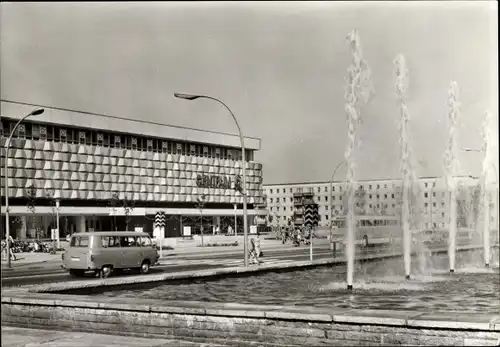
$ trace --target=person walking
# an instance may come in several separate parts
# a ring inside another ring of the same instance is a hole
[[[256,264],[260,265],[259,255],[257,252],[255,241],[254,237],[253,239],[252,237],[250,241],[249,254],[249,260],[250,264]]]

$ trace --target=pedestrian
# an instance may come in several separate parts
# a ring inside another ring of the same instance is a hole
[[[258,264],[260,265],[259,255],[257,252],[257,251],[254,238],[251,238],[250,242],[249,253],[249,260],[250,264]]]
[[[215,231],[216,235],[220,235],[221,234],[219,225],[217,225]]]
[[[261,251],[260,240],[260,234],[261,233],[257,232],[255,241],[255,245],[256,253],[258,256],[258,257],[262,257],[263,256],[263,252]]]

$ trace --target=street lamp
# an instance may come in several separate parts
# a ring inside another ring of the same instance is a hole
[[[339,168],[342,164],[346,164],[345,163],[344,159],[338,163],[333,172],[332,175],[330,182],[330,194],[329,192],[330,198],[329,196],[330,202],[329,204],[330,208],[330,244],[332,248],[329,248],[335,252],[336,244],[332,242],[333,234],[332,236],[334,223],[333,220],[333,208],[334,210],[333,201],[333,181],[336,173]]]
[[[219,99],[210,96],[189,94],[178,93],[174,93],[174,97],[187,100],[194,100],[200,98],[204,98],[213,100],[221,104],[228,110],[232,117],[237,127],[239,134],[241,144],[242,154],[242,167],[243,175],[242,190],[241,190],[243,198],[243,218],[244,240],[244,264],[246,268],[248,265],[248,249],[247,210],[247,203],[246,170],[246,157],[244,139],[241,129],[237,120],[235,116],[229,107]]]
[[[30,116],[36,116],[41,114],[45,111],[42,107],[34,110],[22,118],[16,123],[9,136],[5,145],[5,165],[4,169],[5,171],[4,175],[5,183],[5,200],[6,232],[7,257],[8,268],[11,268],[11,253],[10,236],[9,213],[9,197],[8,174],[8,155],[11,141],[12,137],[20,123]]]

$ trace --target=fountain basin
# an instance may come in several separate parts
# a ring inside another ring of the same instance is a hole
[[[465,345],[497,345],[500,341],[500,315],[470,313],[466,314],[444,312],[436,309],[416,310],[359,309],[330,306],[297,306],[270,304],[248,304],[225,302],[186,301],[142,298],[112,297],[101,295],[79,295],[58,293],[64,284],[46,286],[46,293],[29,292],[27,288],[5,289],[2,296],[2,324],[11,325],[112,333],[124,335],[156,336],[171,337],[229,345],[250,345],[275,346],[280,344],[295,345],[389,345],[401,344],[430,345],[442,344]],[[103,289],[88,281],[81,281],[79,286],[91,292]],[[191,277],[198,275],[207,278],[209,274],[205,272],[191,272]],[[118,282],[124,280],[120,278],[96,282]],[[223,270],[211,272],[215,276],[220,276]],[[65,285],[75,288],[74,282]],[[135,278],[145,280],[141,275]],[[253,270],[255,274],[260,270]]]

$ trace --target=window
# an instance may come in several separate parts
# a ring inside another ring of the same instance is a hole
[[[194,145],[190,145],[190,153],[193,157],[196,153],[196,146]]]
[[[436,193],[434,191],[433,193],[433,197],[436,197]]]
[[[153,151],[153,140],[147,140],[146,143],[146,150],[149,151]]]
[[[293,202],[293,198],[291,196],[290,198],[290,202]]]
[[[381,188],[380,187],[379,183],[378,185],[377,183],[377,189]]]
[[[216,148],[215,151],[215,156],[216,158],[220,158],[220,148]]]
[[[73,236],[71,240],[70,247],[83,248],[84,248],[88,247],[89,243],[89,239],[88,236]]]
[[[335,187],[332,187],[332,192],[335,192]]]
[[[40,126],[39,130],[40,132],[40,138],[43,139],[47,139],[47,128],[44,126]]]
[[[273,203],[273,198],[270,198],[270,203]]]
[[[428,198],[428,194],[426,191],[424,194],[425,199],[426,198]]]
[[[392,199],[396,198],[395,197],[394,193],[391,194]]]
[[[279,203],[280,201],[280,199],[278,198],[276,198],[276,202]]]
[[[384,197],[386,200],[388,195],[386,193],[385,195],[384,193]]]
[[[176,153],[179,154],[183,154],[183,145],[181,143],[177,143],[176,146]]]
[[[321,196],[318,196],[318,201],[321,201]]]
[[[318,193],[322,192],[321,191],[321,188],[319,186],[317,189]]]
[[[328,201],[328,196],[325,196],[325,201]]]
[[[104,138],[103,134],[99,133],[97,135],[97,144],[98,146],[102,146],[103,144]]]
[[[363,188],[364,190],[363,185],[361,185],[359,186],[360,190],[363,190]]]
[[[425,203],[424,206],[425,207],[427,208],[428,207],[428,203]]]
[[[168,142],[166,141],[162,141],[162,151],[163,153],[167,153],[168,151]]]
[[[329,218],[329,216],[327,215],[325,215],[325,220],[328,220]]]
[[[270,189],[270,194],[273,194],[273,189]]]
[[[26,138],[26,129],[25,124],[19,124],[17,132],[18,132],[18,137],[21,138]]]
[[[445,213],[443,211],[441,214],[441,217],[445,217]]]
[[[138,146],[138,143],[137,138],[133,137],[131,139],[131,149],[136,150]]]
[[[370,183],[369,187],[370,191],[372,189],[372,185]]]
[[[120,135],[115,135],[114,138],[114,143],[116,148],[122,148],[122,144],[121,137]]]
[[[428,187],[428,183],[424,183],[424,187],[427,188]]]
[[[137,245],[141,247],[150,247],[152,246],[152,242],[150,238],[151,237],[143,236],[141,237],[137,237]]]
[[[203,155],[204,157],[208,157],[208,153],[209,149],[208,151],[208,146],[203,146]]]
[[[103,248],[109,248],[120,247],[120,242],[119,237],[113,236],[104,236],[102,237],[101,238],[101,244]]]
[[[384,188],[387,189],[387,184],[384,184]]]
[[[342,196],[341,197],[340,195],[339,200],[342,200]]]
[[[121,247],[136,247],[137,243],[136,242],[136,237],[134,236],[123,236],[121,237],[120,238],[120,243]]]
[[[436,203],[434,201],[433,203],[433,207],[436,207]]]
[[[372,194],[369,194],[369,199],[372,199]]]
[[[84,131],[79,131],[78,136],[78,142],[81,144],[85,144],[86,140],[86,135]]]
[[[325,187],[324,190],[326,192],[328,192],[328,187]]]

